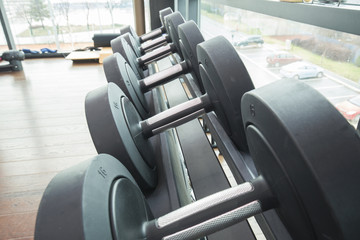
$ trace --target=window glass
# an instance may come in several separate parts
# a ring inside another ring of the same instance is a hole
[[[29,49],[35,51],[39,51],[43,48],[48,48],[52,50],[70,51],[75,49],[93,46],[92,36],[96,33],[118,33],[122,25],[134,25],[132,0],[123,0],[119,1],[111,0],[5,0],[4,3],[17,49]]]
[[[253,79],[255,86],[259,87],[283,78],[294,79],[305,82],[320,92],[339,109],[342,114],[356,127],[360,114],[360,107],[351,103],[351,99],[360,95],[360,36],[317,27],[231,7],[212,1],[201,1],[201,29],[206,39],[219,35],[225,36],[235,47]],[[340,1],[347,7],[360,2],[360,1]],[[313,4],[326,4],[315,0]]]
[[[5,36],[4,32],[3,31],[2,25],[0,23],[0,53],[4,51],[8,50],[7,42]]]

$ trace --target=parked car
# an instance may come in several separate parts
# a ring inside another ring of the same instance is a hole
[[[280,73],[281,75],[287,78],[301,79],[318,77],[319,78],[323,77],[323,69],[314,65],[309,64],[301,61],[302,62],[295,62],[282,67],[281,66]]]
[[[336,4],[338,7],[341,3],[345,3],[348,1],[344,0],[279,0],[282,2],[300,3],[303,2],[301,3],[311,4],[315,3],[322,4]]]
[[[235,40],[233,43],[234,46],[239,47],[243,47],[252,45],[261,46],[264,44],[264,41],[261,36],[257,35],[252,35],[250,36],[244,37],[238,40],[239,41]]]
[[[339,3],[339,0],[303,0],[304,3],[312,3],[316,2],[325,3]],[[343,2],[345,2],[345,0],[340,1]]]
[[[300,3],[304,1],[302,0],[279,0],[282,2],[291,2]]]
[[[300,2],[307,3],[312,3],[316,2],[325,3],[334,3],[334,2],[338,3],[339,1],[340,0],[281,0],[279,1],[286,2],[291,2],[302,3]],[[342,2],[345,2],[345,0],[340,1]]]
[[[335,105],[335,106],[344,117],[349,121],[355,124],[357,124],[359,120],[360,116],[360,95],[355,97],[354,97],[347,100],[339,103]]]
[[[266,60],[268,64],[268,66],[273,66],[277,67],[285,65],[302,60],[301,58],[294,55],[290,53],[286,52],[276,52],[278,53],[271,54],[268,56],[267,56]]]

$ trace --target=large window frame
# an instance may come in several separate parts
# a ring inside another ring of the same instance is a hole
[[[356,9],[345,6],[347,5],[334,6],[314,4],[294,3],[282,2],[275,0],[212,0],[216,3],[222,4],[241,9],[268,15],[307,24],[343,32],[360,35],[360,28],[357,26],[360,21],[360,6]],[[175,9],[181,12],[187,20],[193,19],[192,20],[199,24],[200,14],[200,0],[175,0]]]
[[[296,3],[290,3],[273,0],[220,0],[214,0],[214,3],[220,3],[225,5],[268,15],[307,24],[353,34],[360,35],[360,28],[357,26],[360,21],[360,7],[356,9],[349,8],[344,5],[336,6]],[[198,24],[200,24],[200,0],[174,0],[174,10],[181,12],[186,19],[187,20],[193,20]],[[6,27],[6,16],[4,7],[1,0],[1,21],[3,26],[3,30],[8,42],[9,48],[13,48],[14,41],[9,27]]]
[[[2,27],[6,40],[7,44],[9,49],[16,49],[15,41],[14,41],[13,37],[9,23],[5,9],[4,5],[2,0],[0,0],[0,19]]]

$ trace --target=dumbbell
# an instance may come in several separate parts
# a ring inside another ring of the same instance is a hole
[[[117,45],[116,42],[120,42],[117,44],[121,44],[120,38],[124,38],[125,39],[132,49],[137,57],[141,57],[142,56],[148,52],[160,47],[164,46],[166,42],[167,43],[171,42],[170,36],[167,34],[150,41],[148,41],[144,43],[139,46],[137,45],[136,41],[132,35],[128,33],[124,33],[126,34],[121,35],[116,38],[114,38],[110,44],[112,47],[113,52],[119,52],[122,50],[118,50],[119,47],[122,48],[122,46]]]
[[[165,57],[172,53],[178,53],[183,60],[179,43],[178,28],[179,25],[185,22],[183,18],[180,13],[176,12],[165,17],[165,21],[167,22],[169,29],[169,34],[173,42],[149,52],[142,56],[137,57],[133,49],[130,45],[126,40],[124,36],[128,36],[131,40],[132,36],[130,34],[126,34],[115,39],[111,40],[111,46],[114,53],[119,52],[131,66],[137,75],[139,79],[146,77],[142,69],[148,64],[154,61]],[[134,42],[133,40],[129,42]]]
[[[125,94],[132,102],[142,118],[148,117],[149,112],[146,100],[145,101],[144,93],[155,87],[177,78],[183,74],[189,73],[193,73],[193,78],[197,83],[201,92],[205,92],[200,78],[200,75],[198,61],[196,51],[196,46],[200,43],[204,41],[204,39],[197,25],[193,21],[189,21],[178,26],[179,38],[179,43],[184,60],[183,61],[164,70],[139,80],[133,70],[119,53],[116,53],[104,59],[103,66],[106,77],[108,82],[115,82]]]
[[[169,7],[159,11],[159,16],[162,26],[140,36],[138,36],[134,29],[129,25],[120,29],[120,34],[122,35],[126,33],[130,33],[132,35],[136,42],[137,46],[142,46],[140,45],[150,40],[154,40],[162,35],[167,32],[167,30],[165,26],[165,22],[164,20],[165,16],[166,16],[173,13],[172,9]]]
[[[90,133],[98,153],[107,153],[121,160],[133,175],[142,190],[146,191],[155,187],[156,183],[156,169],[152,147],[148,139],[152,136],[172,127],[175,127],[199,116],[205,112],[214,111],[228,134],[239,149],[247,151],[247,145],[244,130],[241,124],[241,109],[238,103],[244,93],[254,88],[252,81],[241,59],[231,43],[222,36],[200,43],[197,47],[197,52],[201,77],[206,93],[198,97],[157,114],[147,119],[143,120],[131,102],[116,84],[112,83],[88,93],[85,100],[85,109],[87,122]]]
[[[119,240],[138,239],[156,240],[196,239],[228,227],[249,217],[274,208],[293,240],[314,239],[358,239],[360,232],[358,225],[360,217],[360,193],[357,189],[360,181],[360,138],[356,135],[354,130],[334,107],[320,93],[300,81],[280,80],[246,93],[241,101],[242,115],[242,125],[245,129],[251,155],[259,174],[255,179],[206,197],[155,219],[149,210],[147,202],[136,183],[122,164],[110,156],[100,155],[96,159],[66,170],[55,177],[46,189],[40,204],[36,225],[35,236],[36,240],[47,239],[115,239]]]
[[[171,42],[171,38],[170,34],[169,34],[171,30],[169,27],[168,21],[167,21],[166,17],[172,14],[173,14],[172,9],[171,12],[165,12],[169,14],[163,15],[161,16],[162,26],[163,24],[162,29],[167,33],[152,39],[145,42],[142,42],[138,36],[136,34],[132,27],[130,26],[129,30],[123,31],[121,35],[121,36],[125,38],[125,39],[132,48],[134,51],[137,57],[139,57],[146,53],[148,51],[152,50],[161,46],[165,44],[166,43]],[[116,41],[119,41],[120,36],[118,38],[113,40],[113,44],[115,45],[113,49],[116,47]],[[183,18],[179,19],[184,21]]]
[[[173,31],[177,31],[177,26],[185,22],[184,18],[179,12],[175,12],[165,16],[163,22],[164,20],[164,26],[166,29],[167,34],[162,35],[162,36],[146,42],[140,45],[134,36],[130,33],[125,33],[117,38],[113,39],[111,45],[114,51],[121,51],[122,48],[120,38],[124,38],[134,51],[137,57],[140,57],[148,51],[159,47],[166,43],[177,40],[177,35],[172,33]]]

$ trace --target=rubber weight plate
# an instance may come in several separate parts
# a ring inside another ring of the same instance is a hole
[[[166,25],[168,28],[168,33],[171,38],[172,41],[175,45],[178,53],[183,60],[183,57],[180,50],[179,38],[178,31],[178,26],[179,26],[184,23],[185,23],[185,21],[181,14],[179,12],[175,12],[165,17]]]
[[[141,92],[138,78],[131,67],[126,61],[119,53],[116,53],[104,59],[103,66],[107,81],[112,82],[119,86],[125,94],[134,104],[136,106],[139,113],[143,118],[147,117],[149,113],[149,109],[143,93]]]
[[[197,56],[196,48],[198,44],[204,42],[204,38],[195,22],[193,21],[189,21],[185,23],[178,26],[178,30],[179,38],[180,38],[179,43],[180,49],[184,60],[189,61],[191,66],[191,70],[194,72],[193,77],[200,89],[203,94],[205,91],[201,79],[199,68],[199,62]]]
[[[124,107],[124,99],[127,99],[124,93],[120,90],[118,86],[113,83],[109,83],[108,85],[89,92],[86,97],[85,102],[85,109],[88,127],[95,146],[98,153],[108,153],[121,161],[131,173],[142,190],[146,190],[154,188],[157,182],[157,177],[156,168],[154,160],[154,154],[151,143],[145,138],[142,142],[140,138],[135,139],[141,143],[141,148],[138,148],[134,141],[136,129],[132,126],[128,126],[127,117]],[[141,117],[135,114],[130,117],[139,122]],[[127,108],[127,112],[132,112]]]
[[[112,215],[112,212],[119,212],[117,205],[114,201],[124,202],[123,199],[128,197],[116,195],[118,187],[126,188],[131,182],[131,190],[140,192],[133,178],[125,167],[116,159],[109,155],[101,154],[91,159],[58,173],[51,181],[45,191],[40,204],[36,221],[35,234],[35,239],[40,240],[86,239],[88,240],[109,239],[113,239],[113,231],[112,226],[115,222]],[[153,217],[144,199],[143,201],[142,211],[148,219]],[[130,217],[127,226],[131,229]],[[113,207],[110,213],[110,207]]]
[[[201,78],[206,92],[210,97],[213,108],[227,133],[239,149],[242,150],[247,151],[246,137],[242,124],[240,101],[244,93],[254,89],[253,83],[241,59],[229,41],[222,36],[219,36],[201,43],[197,47],[197,51]]]
[[[263,175],[279,202],[277,210],[294,239],[358,239],[359,229],[360,211],[359,207],[360,193],[357,189],[360,178],[359,172],[360,166],[360,139],[354,130],[335,108],[318,92],[302,82],[296,81],[282,80],[245,94],[242,101],[243,117],[251,153],[259,173]]]

